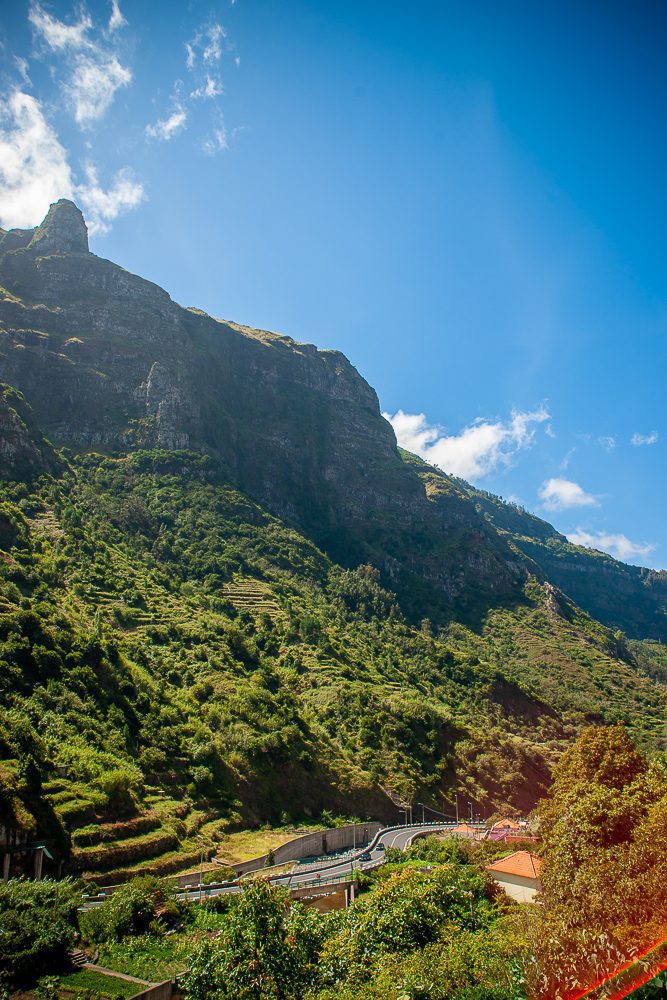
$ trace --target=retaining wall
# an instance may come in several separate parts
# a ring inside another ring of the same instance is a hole
[[[132,996],[129,1000],[171,1000],[174,984],[172,980],[167,981],[148,987],[143,991]]]
[[[360,848],[371,840],[381,828],[381,824],[376,821],[315,832],[301,836],[279,847],[274,851],[273,864],[280,865],[293,860],[335,853],[356,846]],[[268,855],[233,866],[239,875],[259,870],[265,867]]]

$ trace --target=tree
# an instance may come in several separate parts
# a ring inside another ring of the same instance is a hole
[[[201,943],[190,957],[186,988],[189,1000],[226,1000],[230,998],[237,1000],[280,1000],[299,995],[313,970],[321,938],[321,915],[297,905],[291,910],[288,893],[260,877],[245,885],[243,892],[229,909],[227,923],[218,938]]]
[[[48,879],[35,882],[12,878],[7,884],[0,884],[0,969],[8,975],[12,983],[19,984],[31,978],[37,971],[47,973],[58,968],[64,961],[67,951],[75,940],[77,908],[80,903],[79,889],[70,878],[59,882]]]
[[[590,985],[637,952],[664,938],[667,923],[667,773],[658,762],[651,763],[637,750],[622,726],[590,728],[577,741],[564,755],[555,771],[554,783],[548,799],[541,803],[539,813],[544,842],[544,863],[542,871],[542,913],[535,934],[535,947],[541,976],[533,985],[533,991],[559,997],[570,987]]]

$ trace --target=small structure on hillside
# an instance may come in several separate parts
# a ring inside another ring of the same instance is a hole
[[[487,834],[488,839],[496,841],[503,840],[512,835],[516,836],[525,831],[525,825],[515,820],[509,818],[503,819],[495,823],[490,829]]]
[[[506,893],[518,902],[532,902],[541,887],[540,876],[542,861],[540,857],[528,851],[519,851],[486,866],[486,870],[497,883],[504,889]]]
[[[469,824],[461,823],[449,830],[449,835],[468,839],[479,839],[480,835],[480,831]]]

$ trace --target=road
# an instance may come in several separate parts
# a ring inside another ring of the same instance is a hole
[[[320,865],[309,864],[307,869],[301,872],[297,869],[289,873],[273,875],[266,873],[272,883],[289,888],[334,884],[351,880],[356,870],[371,870],[384,862],[386,849],[392,847],[405,850],[416,836],[432,833],[443,833],[455,826],[454,822],[412,824],[381,829],[369,844],[346,854],[344,858],[322,858]],[[225,883],[186,887],[176,894],[178,899],[191,902],[195,902],[220,895],[241,892],[239,883]],[[107,896],[103,893],[96,897],[85,897],[85,908],[101,905]],[[261,869],[251,874],[258,874]]]
[[[355,870],[373,869],[384,861],[386,848],[391,847],[405,849],[416,836],[431,833],[445,832],[455,826],[454,822],[447,823],[419,824],[381,829],[371,843],[339,861],[323,859],[320,866],[316,868],[309,866],[308,870],[303,872],[296,871],[270,877],[272,883],[289,888],[302,887],[308,885],[334,884],[348,880],[353,876]],[[179,893],[179,898],[192,902],[205,898],[242,891],[238,884],[222,884],[186,889]]]

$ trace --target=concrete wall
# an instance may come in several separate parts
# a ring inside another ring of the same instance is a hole
[[[277,865],[307,857],[331,854],[353,847],[355,843],[360,848],[371,840],[381,828],[381,823],[372,822],[310,833],[288,842],[274,851],[274,864]],[[267,854],[259,858],[233,866],[240,875],[261,869],[265,866]]]
[[[174,987],[173,981],[169,980],[162,983],[148,987],[143,991],[132,996],[131,1000],[170,1000]]]
[[[541,883],[537,879],[494,871],[489,873],[494,880],[502,887],[509,896],[519,902],[532,902],[537,893],[541,888]]]

